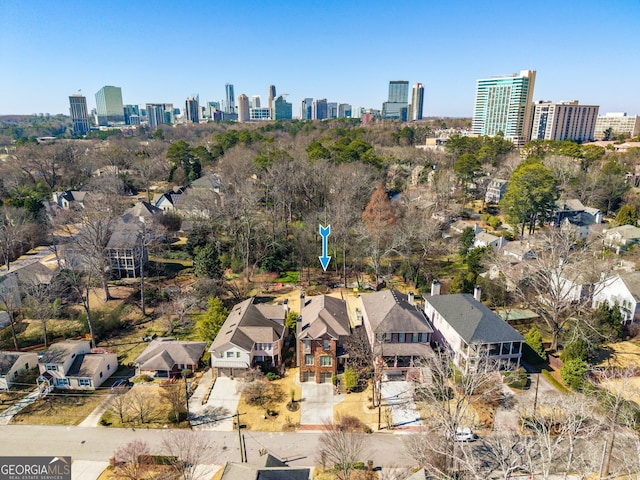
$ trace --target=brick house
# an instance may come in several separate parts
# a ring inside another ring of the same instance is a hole
[[[318,383],[326,383],[331,382],[332,376],[342,370],[346,356],[343,346],[344,339],[350,335],[350,325],[346,307],[346,302],[337,298],[323,295],[309,298],[305,301],[301,309],[301,319],[297,326],[298,357],[297,363],[300,368],[300,380],[304,382],[311,381]]]

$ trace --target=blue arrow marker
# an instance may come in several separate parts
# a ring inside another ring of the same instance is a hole
[[[331,256],[327,256],[328,244],[327,239],[331,232],[331,226],[323,227],[320,223],[319,228],[319,233],[322,237],[322,256],[319,257],[319,259],[324,271],[326,271],[331,258]]]

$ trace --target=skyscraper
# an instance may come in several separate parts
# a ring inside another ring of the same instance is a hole
[[[98,123],[101,126],[124,124],[124,114],[121,88],[113,86],[104,86],[95,94]]]
[[[234,90],[234,86],[231,84],[226,84],[225,87],[226,94],[226,98],[225,111],[228,113],[236,113],[236,108]]]
[[[250,120],[250,113],[249,100],[247,95],[241,94],[238,98],[238,122],[246,122]]]
[[[127,125],[140,125],[140,113],[138,105],[124,105],[123,108],[125,123]]]
[[[200,116],[199,99],[198,97],[188,97],[185,102],[185,112],[184,112],[187,123],[199,123]]]
[[[313,98],[306,98],[301,101],[300,119],[305,120],[311,120],[312,118],[312,106]]]
[[[284,96],[280,95],[275,99],[273,103],[274,109],[272,112],[272,119],[277,120],[288,120],[292,119],[292,104],[285,100]]]
[[[342,103],[338,105],[338,118],[351,118],[352,116],[352,107],[350,104]]]
[[[473,134],[494,136],[500,132],[517,146],[522,146],[529,141],[531,134],[531,125],[533,105],[532,101],[536,75],[534,70],[524,70],[519,73],[505,76],[499,76],[478,80],[477,85],[472,130]]]
[[[312,101],[312,120],[319,120],[326,119],[328,111],[327,110],[327,99],[318,99]]]
[[[86,97],[80,94],[74,94],[69,96],[70,108],[70,112],[73,128],[73,135],[86,135],[90,130],[90,125]]]
[[[423,84],[418,82],[419,83],[414,84],[412,92],[411,112],[409,117],[411,121],[422,120],[423,116],[423,111],[424,89]]]
[[[636,115],[629,115],[625,112],[613,112],[607,113],[603,116],[597,116],[595,131],[594,135],[597,140],[604,139],[612,140],[619,135],[627,137],[634,137],[640,135],[640,116]]]
[[[161,124],[171,124],[175,123],[173,104],[169,103],[161,103],[151,104],[147,103],[146,106],[147,120],[150,128],[157,128]]]
[[[251,97],[251,108],[261,108],[261,98],[259,95],[255,95]],[[272,106],[268,107],[271,108],[271,107]]]
[[[274,107],[273,102],[276,97],[276,89],[275,85],[270,85],[269,87],[268,106],[273,115],[274,110],[273,107]],[[274,119],[275,117],[271,118]]]
[[[549,102],[538,102],[534,104],[531,139],[541,139],[562,141],[567,139],[580,142],[593,140],[597,116],[599,107],[590,105],[579,105],[577,99],[576,101],[555,103]]]
[[[390,81],[389,86],[388,101],[383,103],[382,114],[383,118],[388,119],[395,119],[403,121],[407,121],[407,117],[409,85],[409,81]]]
[[[338,106],[337,102],[328,102],[327,105],[327,118],[331,119],[339,117],[338,116]]]

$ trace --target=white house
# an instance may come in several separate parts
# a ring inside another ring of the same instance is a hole
[[[529,242],[511,241],[505,243],[502,248],[503,255],[513,257],[516,261],[530,260],[535,259],[536,255]]]
[[[508,181],[503,179],[493,179],[489,184],[485,196],[485,203],[499,203],[506,191]]]
[[[432,288],[432,295],[424,297],[425,301],[425,313],[434,328],[434,340],[452,351],[456,365],[464,366],[469,358],[474,356],[481,349],[486,349],[491,358],[500,361],[503,366],[514,365],[519,367],[522,354],[522,345],[525,338],[500,317],[479,301],[481,288],[477,287],[473,295],[463,294],[439,295],[438,291]]]
[[[38,357],[36,353],[32,352],[18,352],[0,351],[0,390],[8,390],[12,385],[16,376],[37,367],[38,363]]]
[[[506,240],[502,237],[493,235],[485,232],[481,232],[476,234],[473,246],[473,248],[487,247],[488,246],[494,249],[500,249],[506,244]]]
[[[118,369],[117,354],[109,352],[104,349],[91,349],[89,340],[67,340],[52,345],[38,359],[40,374],[38,382],[41,387],[63,389],[78,389],[95,390]]]
[[[464,220],[459,220],[451,224],[450,228],[453,232],[458,233],[462,233],[467,228],[472,228],[474,235],[485,231],[475,222],[468,221]]]
[[[282,351],[287,329],[283,323],[273,319],[274,313],[273,305],[255,304],[255,296],[233,307],[210,348],[212,368],[216,369],[218,375],[242,376],[251,368],[261,365],[279,367],[282,362]],[[281,310],[283,320],[287,308],[286,304]]]
[[[615,228],[604,230],[604,240],[603,242],[605,246],[615,249],[618,253],[623,250],[626,250],[629,246],[640,243],[640,228],[630,225],[623,225]]]
[[[594,309],[606,302],[611,306],[617,305],[621,312],[625,323],[637,321],[640,319],[640,272],[634,272],[630,273],[620,273],[607,278],[598,284],[595,288],[595,292],[592,305]]]

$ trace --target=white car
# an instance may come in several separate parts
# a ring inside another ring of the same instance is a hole
[[[473,433],[471,429],[467,427],[463,427],[465,428],[460,428],[456,429],[455,436],[455,442],[471,442],[477,440],[478,436],[474,433]]]

